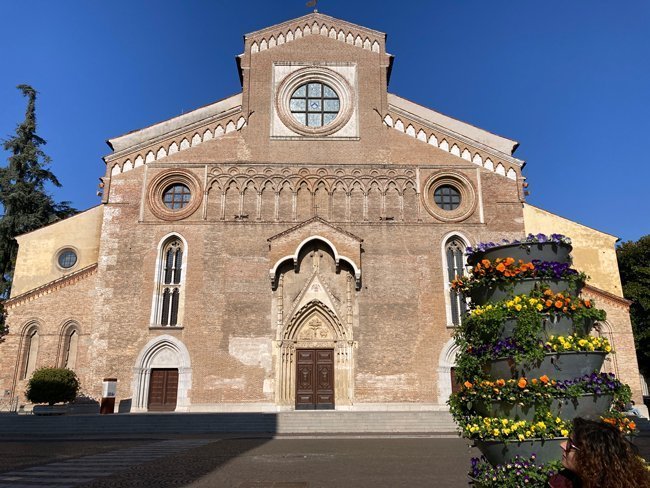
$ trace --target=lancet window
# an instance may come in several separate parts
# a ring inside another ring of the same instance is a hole
[[[449,317],[450,325],[459,325],[463,316],[467,310],[467,303],[462,295],[451,289],[451,282],[456,278],[464,274],[464,256],[465,244],[458,237],[452,237],[446,242],[445,249],[446,282],[449,301]]]
[[[184,252],[182,240],[173,237],[162,249],[162,254],[160,258],[160,265],[157,296],[156,316],[155,325],[160,326],[179,326],[179,314],[183,281],[182,277]]]

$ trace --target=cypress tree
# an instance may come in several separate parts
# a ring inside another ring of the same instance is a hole
[[[16,236],[29,232],[60,219],[75,214],[76,210],[70,207],[69,202],[56,203],[46,189],[48,183],[60,188],[60,183],[49,167],[51,161],[41,148],[47,142],[36,133],[36,116],[35,105],[37,92],[30,85],[22,85],[16,86],[28,100],[24,121],[18,125],[14,136],[3,141],[3,147],[9,154],[7,167],[0,167],[0,210],[4,211],[0,219],[0,300],[9,298],[18,247]],[[0,336],[3,329],[4,319],[0,302]]]

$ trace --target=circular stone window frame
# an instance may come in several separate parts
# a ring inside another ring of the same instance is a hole
[[[59,271],[67,273],[72,271],[79,266],[80,259],[80,255],[79,251],[76,247],[69,245],[65,245],[56,251],[54,255],[54,262],[55,266]],[[75,263],[71,266],[66,268],[60,265],[59,262],[60,257],[67,251],[72,251],[75,255],[76,259]]]
[[[476,192],[472,183],[463,175],[456,173],[448,172],[433,174],[426,180],[422,196],[425,209],[433,216],[438,219],[445,222],[457,222],[465,220],[475,211],[477,203]],[[452,186],[459,191],[461,199],[460,205],[455,210],[444,210],[437,205],[434,200],[435,190],[444,185]]]
[[[177,170],[166,171],[159,174],[153,178],[149,185],[148,198],[148,204],[151,211],[155,216],[162,220],[171,221],[180,220],[189,217],[200,207],[202,199],[201,185],[195,176],[189,171],[175,169]],[[175,184],[182,184],[188,187],[191,195],[190,200],[184,208],[173,210],[167,207],[163,200],[165,190]]]
[[[307,136],[326,136],[334,134],[345,126],[351,119],[354,107],[353,91],[348,81],[338,73],[330,69],[322,67],[305,67],[290,74],[281,82],[278,88],[276,98],[276,111],[283,124],[296,133]],[[339,98],[340,104],[339,112],[332,122],[326,125],[318,127],[310,127],[302,124],[295,119],[290,109],[290,99],[297,88],[309,82],[319,82],[330,86],[336,93]]]

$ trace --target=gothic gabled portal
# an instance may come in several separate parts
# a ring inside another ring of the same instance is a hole
[[[326,355],[326,350],[331,352],[334,398],[333,404],[340,410],[352,406],[354,395],[354,349],[353,326],[358,315],[356,311],[356,281],[354,268],[337,263],[335,251],[322,239],[316,238],[301,247],[295,262],[287,262],[277,267],[277,285],[274,291],[273,313],[276,333],[274,353],[275,359],[276,404],[282,408],[290,409],[296,405],[296,370],[300,353],[311,350],[317,358]]]

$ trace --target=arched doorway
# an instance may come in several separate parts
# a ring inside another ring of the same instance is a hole
[[[191,387],[191,366],[189,354],[183,343],[170,335],[163,335],[151,340],[142,350],[138,356],[134,369],[133,390],[133,402],[132,411],[136,412],[153,411],[188,411],[190,405],[188,392]]]
[[[298,310],[282,332],[282,337],[278,340],[279,352],[277,364],[278,404],[299,409],[329,409],[349,407],[352,403],[353,365],[353,343],[351,335],[341,323],[333,310],[319,300],[312,300]]]

